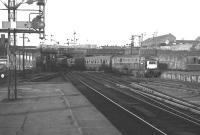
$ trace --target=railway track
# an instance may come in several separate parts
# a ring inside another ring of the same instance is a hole
[[[115,84],[121,87],[124,87],[128,89],[146,97],[151,98],[151,100],[157,99],[155,101],[159,103],[164,102],[166,107],[178,112],[179,113],[183,115],[183,117],[188,117],[188,119],[194,119],[195,122],[195,119],[198,123],[200,120],[200,107],[195,105],[178,99],[165,94],[159,92],[152,89],[147,88],[142,85],[134,84],[136,83],[129,82],[123,79],[119,78],[117,78],[113,76],[106,76],[106,74],[97,74],[100,75],[103,79]],[[92,77],[97,77],[96,75]],[[115,78],[113,80],[112,77],[113,77]],[[139,90],[134,90],[137,89],[138,89],[139,87]],[[99,79],[101,78],[97,78]],[[194,113],[191,113],[192,112]]]
[[[127,81],[114,78],[115,77],[110,77],[103,75],[94,74],[88,73],[70,73],[66,76],[80,89],[84,87],[87,91],[92,91],[97,94],[102,98],[108,102],[110,102],[114,105],[118,107],[118,109],[122,110],[130,116],[129,120],[130,119],[137,119],[137,123],[144,123],[138,127],[142,127],[141,130],[148,127],[147,132],[139,134],[159,134],[182,135],[187,134],[198,135],[200,131],[200,120],[192,117],[181,112],[163,103],[161,103],[156,100],[151,98],[146,94],[134,91],[132,87],[130,91],[130,85]],[[102,111],[104,108],[100,104]],[[117,115],[120,116],[122,115]]]
[[[171,80],[156,78],[145,78],[145,79],[143,78],[139,79],[132,77],[128,78],[130,79],[126,79],[130,81],[139,80],[140,83],[147,83],[152,84],[165,86],[169,86],[169,85],[174,88],[183,88],[188,90],[193,89],[191,90],[199,89],[200,85],[200,84],[196,83],[185,82],[177,80]]]
[[[134,89],[138,89],[145,94],[153,98],[159,99],[160,101],[164,101],[168,103],[178,107],[188,112],[188,111],[194,113],[198,114],[197,118],[198,117],[200,117],[200,106],[199,106],[196,104],[189,102],[185,100],[183,100],[174,96],[168,95],[161,91],[160,90],[152,89],[150,85],[146,84],[149,83],[146,81],[145,83],[141,83],[141,80],[131,80],[128,78],[121,78],[114,76],[106,74],[97,74],[103,77],[106,79],[106,78],[117,83],[122,83],[129,86],[129,89],[134,88]],[[174,89],[176,88],[172,85],[168,85],[167,89]],[[183,89],[177,88],[182,91],[187,91],[187,89]],[[164,86],[159,89],[161,89],[167,86]],[[144,85],[145,84],[147,85]]]

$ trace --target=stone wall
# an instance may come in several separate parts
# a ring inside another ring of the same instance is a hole
[[[186,70],[187,68],[187,58],[188,52],[186,51],[178,51],[162,50],[158,50],[157,52],[157,56],[160,63],[166,63],[168,67],[169,70]]]

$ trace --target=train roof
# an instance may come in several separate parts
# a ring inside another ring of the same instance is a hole
[[[84,58],[89,58],[102,57],[111,57],[111,55],[96,55],[94,56],[87,56]]]
[[[119,55],[115,56],[112,57],[116,58],[120,58],[118,57],[125,58],[135,57],[139,58],[141,56],[137,55]]]

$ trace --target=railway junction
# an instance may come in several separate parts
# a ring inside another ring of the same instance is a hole
[[[4,70],[5,77],[0,79],[0,134],[5,135],[33,135],[37,134],[48,135],[62,134],[93,135],[107,134],[112,135],[122,134],[127,135],[131,134],[142,135],[198,135],[200,131],[200,89],[198,80],[199,76],[196,72],[172,71],[166,71],[159,77],[148,78],[135,76],[127,73],[128,69],[133,67],[125,62],[133,61],[138,62],[140,57],[135,57],[135,55],[120,55],[118,51],[114,50],[110,51],[110,49],[104,54],[91,56],[87,60],[86,65],[84,65],[84,57],[79,58],[88,50],[67,49],[63,48],[43,46],[38,47],[16,47],[16,61],[15,68],[8,73]],[[115,58],[116,63],[112,65],[119,69],[125,69],[123,65],[127,65],[124,73],[116,72],[109,72],[110,68],[111,58]],[[117,53],[117,57],[111,57],[107,54],[114,54]],[[137,63],[133,63],[134,67],[139,67]],[[16,85],[9,84],[15,82]]]
[[[7,89],[6,85],[1,85],[0,90],[1,95],[0,98],[0,134],[4,135],[27,134],[25,135],[45,134],[59,134],[95,135],[104,134],[114,135],[121,134],[131,134],[144,135],[149,134],[168,135],[198,135],[200,131],[200,122],[199,118],[200,114],[200,106],[199,102],[194,102],[200,97],[198,93],[200,92],[197,86],[180,82],[175,83],[170,80],[159,80],[155,78],[147,79],[140,79],[128,76],[99,72],[83,71],[67,71],[63,72],[49,72],[34,74],[27,74],[25,80],[24,78],[18,79],[18,100],[9,101],[7,98]]]
[[[160,77],[139,77],[129,74],[127,69],[132,67],[132,66],[126,63],[132,61],[138,62],[140,57],[135,57],[135,55],[127,55],[118,54],[120,52],[107,50],[106,54],[101,54],[97,51],[97,56],[91,56],[87,58],[87,61],[84,66],[84,57],[79,58],[88,50],[66,49],[55,47],[43,46],[38,47],[15,47],[17,53],[15,68],[9,73],[15,73],[16,79],[15,79],[4,71],[1,73],[5,73],[5,78],[1,78],[0,83],[0,134],[5,135],[34,135],[36,134],[49,135],[59,134],[95,135],[105,134],[112,135],[122,134],[127,135],[131,134],[142,135],[198,135],[200,131],[200,85],[198,81],[199,76],[196,72],[172,71],[164,71]],[[116,72],[109,72],[110,68],[111,58],[115,58],[116,63],[111,65],[123,70],[126,64],[126,69],[124,73]],[[119,55],[110,57],[108,54],[115,54]],[[140,67],[135,62],[134,67]],[[16,85],[10,85],[13,80]],[[9,94],[8,87],[11,90]]]
[[[7,20],[2,22],[0,45],[0,135],[107,135],[200,135],[200,45],[200,41],[196,40],[177,40],[171,33],[147,39],[143,41],[143,35],[132,35],[131,42],[128,46],[103,46],[100,48],[92,48],[91,45],[85,45],[85,48],[77,44],[76,32],[73,33],[73,39],[67,39],[68,46],[62,45],[51,37],[51,42],[57,43],[53,45],[45,44],[47,35],[45,33],[45,8],[47,0],[21,0],[20,2],[16,0],[6,0],[7,2],[0,0],[6,8],[1,10],[6,11],[8,15]],[[25,44],[28,34],[38,34],[41,41],[39,46],[26,46]],[[17,11],[26,12],[29,20],[23,21],[17,21]],[[35,7],[32,9],[20,9],[20,6],[24,4]],[[139,42],[139,47],[134,46],[136,37]],[[22,45],[17,42],[21,38],[24,40]],[[21,34],[23,37],[16,37]]]

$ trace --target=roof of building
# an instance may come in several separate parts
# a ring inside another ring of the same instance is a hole
[[[176,38],[176,37],[170,33],[168,34],[159,36],[146,39],[147,40],[144,40],[142,44],[144,45],[149,44],[154,44],[158,43],[156,44],[163,43],[163,41],[166,42],[164,41],[169,40],[169,42],[171,42],[177,39]]]
[[[176,40],[176,44],[194,44],[195,45],[200,43],[200,41],[194,40]]]

